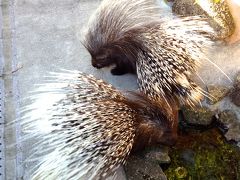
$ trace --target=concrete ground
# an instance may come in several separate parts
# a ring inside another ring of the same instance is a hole
[[[86,51],[79,41],[79,37],[80,31],[88,19],[90,14],[99,4],[99,0],[71,0],[67,1],[63,0],[48,1],[44,0],[1,0],[2,27],[1,48],[2,52],[1,65],[5,65],[2,79],[4,79],[5,93],[5,123],[11,122],[19,118],[19,109],[24,106],[21,100],[27,96],[29,91],[34,90],[34,84],[40,83],[49,72],[53,71],[57,71],[61,68],[72,70],[78,70],[95,75],[95,76],[103,79],[120,89],[124,89],[128,90],[137,88],[136,79],[135,75],[129,75],[114,77],[110,74],[108,70],[97,70],[91,67],[90,58]],[[24,159],[27,153],[27,149],[21,149],[24,147],[18,146],[17,149],[10,147],[5,153],[5,169],[2,178],[7,180],[20,179],[24,176],[24,167],[22,167],[22,159]],[[20,127],[18,121],[5,132],[5,144],[10,145],[19,141],[20,135]]]
[[[15,148],[11,145],[19,141],[20,135],[20,124],[16,121],[19,117],[19,109],[25,105],[21,100],[27,96],[29,91],[34,90],[34,84],[41,82],[50,71],[57,71],[61,68],[72,70],[78,70],[95,75],[95,76],[103,79],[120,89],[127,90],[133,90],[137,88],[136,79],[135,75],[113,76],[109,73],[109,69],[95,70],[91,65],[89,55],[79,41],[79,34],[93,10],[98,6],[100,0],[54,0],[50,1],[44,0],[0,0],[0,29],[2,33],[0,35],[0,73],[1,77],[0,82],[1,93],[3,96],[0,101],[2,102],[1,108],[0,129],[0,179],[5,179],[9,180],[20,179],[24,176],[24,169],[28,167],[22,167],[22,161],[25,157],[27,153],[27,149],[25,149],[20,145]],[[218,65],[222,67],[231,78],[233,77],[235,72],[240,70],[240,54],[238,47],[234,47],[229,49],[222,49],[212,56]],[[199,74],[204,79],[206,83],[231,84],[213,66],[206,64]],[[13,122],[13,125],[7,129],[2,126],[3,118],[6,124]],[[11,147],[6,151],[4,144]]]

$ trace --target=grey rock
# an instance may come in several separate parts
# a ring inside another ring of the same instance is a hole
[[[240,123],[237,118],[237,116],[233,112],[229,110],[224,110],[220,115],[219,121],[226,127],[227,131],[224,136],[225,136],[228,141],[232,140],[238,142],[240,142]]]
[[[172,11],[177,14],[186,16],[201,15],[205,15],[206,17],[206,13],[205,12],[199,5],[195,4],[195,0],[175,0],[172,7]]]
[[[235,105],[240,107],[240,87],[237,87],[237,86],[233,88],[229,96],[231,100]]]
[[[168,154],[169,148],[165,146],[163,147],[164,146],[160,147],[148,149],[144,152],[144,158],[148,160],[149,161],[156,162],[160,164],[162,163],[167,164],[165,163],[170,163],[170,158]]]
[[[232,90],[231,91],[231,92],[229,96],[231,100],[235,105],[240,107],[240,72],[238,72],[235,78],[234,82],[234,86]]]
[[[167,180],[167,177],[166,177],[158,163],[155,163],[151,161],[148,161],[145,159],[135,155],[131,155],[133,156],[130,156],[125,167],[125,170],[127,177],[128,180]]]
[[[208,85],[207,88],[208,88],[208,92],[210,95],[211,97],[212,95],[211,100],[209,97],[208,101],[210,105],[211,103],[211,105],[216,103],[220,101],[228,94],[229,90],[230,89],[226,86],[220,85]]]
[[[235,123],[237,124],[233,124],[229,129],[225,135],[225,136],[228,141],[232,140],[236,142],[240,142],[240,124],[238,123],[239,124]]]
[[[219,121],[225,126],[228,128],[233,124],[237,122],[238,122],[237,117],[234,112],[233,112],[230,110],[226,110],[222,112],[221,111]]]

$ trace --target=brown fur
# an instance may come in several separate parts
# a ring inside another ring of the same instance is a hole
[[[138,116],[137,115],[136,130],[136,134],[133,147],[134,150],[138,150],[143,148],[147,146],[151,146],[157,144],[173,145],[177,138],[178,116],[178,110],[177,105],[170,109],[166,104],[159,102],[155,102],[151,100],[142,94],[132,93],[128,93],[128,100],[124,102],[126,104],[137,112]]]

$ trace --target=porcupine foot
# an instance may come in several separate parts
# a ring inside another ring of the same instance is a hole
[[[131,65],[127,60],[128,59],[122,58],[121,60],[117,61],[116,66],[117,67],[114,67],[111,71],[112,74],[115,75],[123,75],[128,73],[135,74],[136,74],[136,70],[135,70],[134,66]]]
[[[127,73],[128,73],[124,67],[119,67],[117,66],[111,70],[111,73],[114,75],[123,75]]]

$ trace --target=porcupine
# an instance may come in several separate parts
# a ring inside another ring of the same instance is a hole
[[[83,42],[84,45],[91,55],[92,59],[92,65],[97,68],[101,68],[113,64],[117,66],[111,70],[112,74],[117,75],[136,72],[141,91],[147,95],[152,99],[158,101],[164,101],[170,104],[169,101],[180,102],[192,105],[199,102],[204,93],[198,85],[191,79],[191,75],[195,73],[197,68],[201,61],[208,60],[204,53],[206,49],[211,48],[213,43],[210,38],[213,36],[213,30],[203,18],[199,17],[192,17],[178,18],[172,15],[172,17],[166,16],[160,17],[160,11],[154,1],[150,0],[104,0],[91,18],[85,30],[85,34]]]
[[[25,141],[34,140],[32,152],[32,157],[36,157],[39,162],[29,166],[32,179],[44,180],[51,179],[100,179],[106,176],[109,172],[113,172],[119,165],[124,163],[131,150],[141,149],[145,146],[151,145],[158,143],[169,144],[175,140],[174,133],[171,124],[173,117],[164,105],[156,104],[143,95],[131,92],[122,93],[103,81],[92,76],[76,71],[66,71],[59,73],[54,73],[49,77],[49,81],[38,88],[30,99],[32,103],[24,109],[25,114],[22,119],[23,132],[25,132]]]

